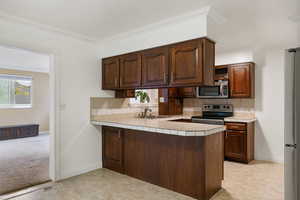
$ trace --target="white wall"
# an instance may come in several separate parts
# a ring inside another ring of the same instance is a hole
[[[208,12],[207,8],[205,8],[197,12],[184,15],[173,18],[168,19],[164,21],[146,26],[139,29],[135,30],[125,33],[100,41],[98,47],[98,57],[101,63],[101,58],[108,57],[121,54],[150,48],[173,43],[201,37],[205,37],[207,34],[207,16]],[[114,97],[114,92],[110,91],[103,91],[102,89],[101,93],[103,96],[110,97]]]
[[[101,161],[100,144],[101,144],[99,131],[89,123],[90,112],[89,105],[91,96],[97,96],[102,93],[99,88],[100,73],[99,70],[100,68],[97,59],[96,47],[92,44],[59,34],[36,28],[31,25],[20,24],[14,21],[5,20],[0,18],[0,44],[10,46],[27,49],[34,51],[53,54],[54,56],[54,64],[56,68],[56,73],[57,79],[55,83],[57,87],[56,95],[58,94],[60,105],[57,105],[58,112],[56,116],[60,118],[60,123],[59,132],[55,132],[61,141],[57,144],[60,149],[58,152],[61,169],[61,176],[57,178],[64,178],[100,167]]]
[[[44,72],[48,73],[49,72],[50,62],[50,56],[45,54],[42,54],[34,52],[21,49],[13,48],[5,46],[0,46],[0,68],[12,69],[25,71]]]
[[[278,162],[283,162],[284,154],[284,120],[283,116],[284,112],[284,48],[274,48],[262,50],[253,50],[249,49],[236,50],[229,52],[216,54],[216,65],[252,61],[256,63],[255,72],[255,111],[257,119],[255,133],[255,159],[260,160],[266,160]]]
[[[300,47],[300,23],[298,23],[298,32],[297,30],[298,34],[298,42],[297,46]]]
[[[156,24],[152,24],[148,26],[126,33],[104,40],[99,43],[99,50],[101,54],[100,58],[101,57],[107,57],[120,54],[149,48],[177,42],[196,38],[203,37],[207,35],[207,10],[204,9],[203,12],[204,13],[200,12],[196,15],[179,16],[175,18],[169,19]]]

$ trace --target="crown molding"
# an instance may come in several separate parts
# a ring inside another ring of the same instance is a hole
[[[65,30],[51,26],[39,23],[23,18],[11,15],[6,13],[2,11],[0,11],[0,18],[3,19],[16,23],[18,23],[32,26],[33,27],[38,28],[38,29],[54,33],[62,35],[76,39],[81,40],[88,42],[95,42],[99,39],[95,38],[93,38],[85,35],[79,34],[75,32]]]
[[[202,16],[208,16],[209,11],[210,13],[211,8],[210,6],[206,6],[201,9],[178,16],[169,18],[158,22],[157,23],[153,23],[142,27],[118,34],[116,34],[112,36],[106,37],[98,41],[99,42],[105,42],[113,40],[125,38],[132,35],[139,34],[157,29],[163,27],[167,25],[173,24],[197,17]]]

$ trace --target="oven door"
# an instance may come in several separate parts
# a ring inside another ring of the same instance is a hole
[[[201,86],[197,88],[197,97],[200,98],[206,99],[223,98],[228,98],[228,96],[223,94],[225,93],[221,91],[222,87],[223,86]]]

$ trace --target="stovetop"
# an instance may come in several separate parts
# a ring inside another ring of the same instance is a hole
[[[202,116],[192,116],[192,121],[196,123],[215,124],[223,125],[224,123],[224,118],[233,116],[233,106],[229,104],[223,105],[225,104],[221,104],[215,105],[203,105],[202,110]]]

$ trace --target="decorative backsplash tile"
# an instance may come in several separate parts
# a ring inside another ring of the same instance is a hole
[[[131,113],[135,113],[142,112],[145,107],[151,108],[153,113],[156,114],[158,113],[158,103],[157,95],[155,97],[155,93],[156,95],[157,93],[157,89],[156,92],[149,92],[150,100],[151,98],[150,103],[145,104],[137,103],[129,98],[116,98],[110,97],[112,98],[91,97],[90,102],[90,111],[91,116],[100,115],[118,114]]]
[[[202,105],[205,104],[233,104],[234,109],[234,113],[255,113],[255,99],[184,99],[184,111],[187,112],[194,112],[192,111],[201,112],[202,110]]]
[[[125,99],[117,98],[108,98],[92,97],[90,101],[91,101],[91,116],[100,115],[114,114],[135,113],[141,112],[145,107],[151,108],[154,114],[158,114],[158,89],[148,90],[147,91],[151,99],[149,104],[141,104],[131,100],[129,98]],[[183,110],[184,114],[189,113],[201,114],[202,110],[202,104],[233,104],[234,110],[235,115],[247,114],[254,115],[255,111],[255,99],[207,99],[185,98],[184,101],[184,106]]]

